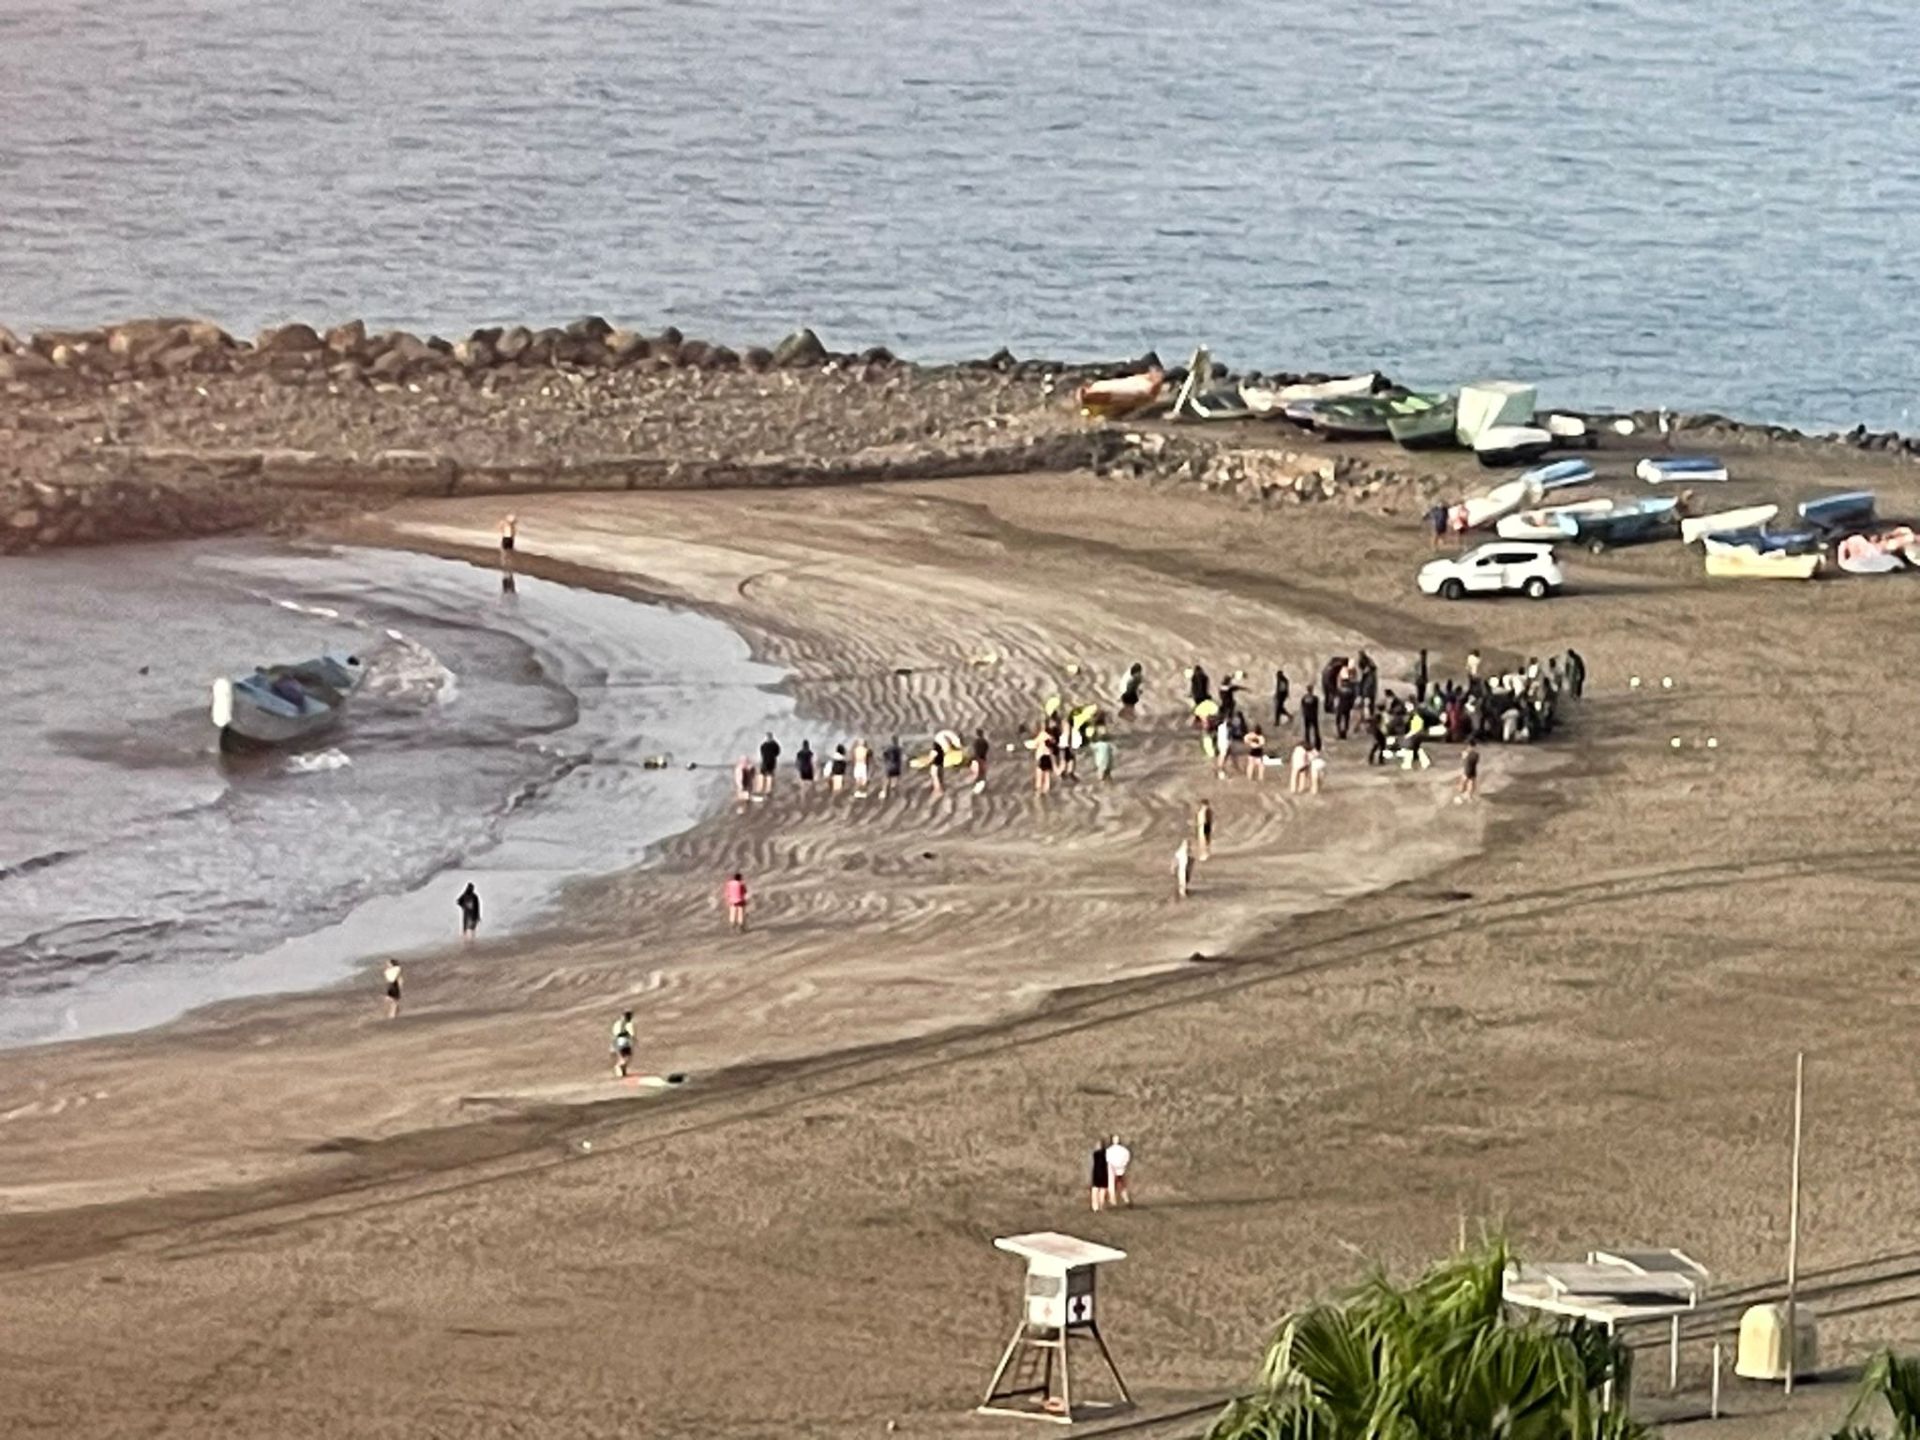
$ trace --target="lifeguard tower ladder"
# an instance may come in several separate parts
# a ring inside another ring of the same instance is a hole
[[[994,1246],[1027,1260],[1023,1313],[1002,1356],[978,1413],[1011,1415],[1067,1423],[1076,1420],[1076,1406],[1105,1413],[1133,1406],[1129,1392],[1097,1325],[1096,1267],[1125,1258],[1123,1251],[1054,1232],[1039,1232],[995,1239]],[[1089,1405],[1084,1393],[1076,1398],[1070,1367],[1072,1350],[1090,1340],[1097,1349],[1118,1390],[1119,1400]]]

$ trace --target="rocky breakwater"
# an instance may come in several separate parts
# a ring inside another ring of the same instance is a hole
[[[563,328],[485,327],[456,340],[368,330],[358,321],[323,329],[295,322],[242,341],[204,321],[164,317],[97,329],[0,338],[0,502],[21,519],[5,548],[229,529],[301,507],[403,494],[830,483],[1086,467],[1114,442],[1082,424],[1063,394],[1084,371],[1000,355],[946,367],[903,364],[883,348],[832,352],[808,329],[769,347],[734,348],[689,337],[671,327],[646,336],[591,316]],[[69,524],[87,494],[88,524]]]

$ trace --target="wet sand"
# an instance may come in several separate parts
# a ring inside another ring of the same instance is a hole
[[[100,1433],[356,1433],[842,1435],[999,1433],[966,1417],[1011,1321],[1018,1269],[987,1242],[1014,1229],[1062,1227],[1130,1250],[1107,1289],[1107,1333],[1149,1409],[1221,1393],[1244,1380],[1276,1315],[1356,1272],[1355,1251],[1410,1264],[1452,1242],[1461,1212],[1504,1218],[1521,1247],[1545,1258],[1608,1244],[1678,1244],[1730,1279],[1763,1279],[1783,1263],[1785,1134],[1793,1049],[1810,1051],[1807,1264],[1896,1250],[1917,1194],[1905,1137],[1920,1093],[1904,1044],[1911,977],[1900,904],[1920,828],[1902,804],[1918,768],[1900,743],[1915,684],[1897,667],[1919,579],[1709,586],[1675,546],[1570,562],[1576,593],[1547,604],[1421,602],[1408,581],[1424,543],[1408,524],[1321,507],[1259,512],[1215,499],[1069,475],[762,496],[592,496],[521,505],[527,564],[594,567],[725,615],[786,669],[814,739],[979,723],[1006,738],[1075,662],[1107,693],[1129,659],[1155,681],[1111,791],[1027,798],[1024,767],[1001,766],[987,796],[758,806],[670,841],[652,867],[580,891],[571,932],[416,964],[406,1018],[380,1023],[372,987],[210,1012],[163,1033],[0,1058],[11,1350],[22,1380],[11,1431],[55,1433],[79,1405]],[[1469,646],[1516,658],[1576,643],[1593,671],[1574,735],[1536,752],[1490,749],[1486,803],[1447,805],[1450,756],[1425,777],[1364,775],[1358,743],[1335,748],[1331,792],[1315,805],[1240,780],[1217,786],[1224,849],[1186,907],[1170,901],[1167,862],[1195,795],[1215,789],[1173,718],[1182,664],[1301,662],[1366,642],[1390,678],[1421,643],[1454,670]],[[1137,1212],[1087,1217],[1080,1166],[1094,1135],[1118,1128],[1139,1154]],[[460,502],[389,512],[377,523],[394,542],[446,548],[483,540],[494,510]],[[617,1091],[603,1075],[606,1025],[630,996],[641,1020],[641,1069],[691,1072],[682,1089]],[[757,882],[756,932],[737,942],[719,932],[718,877],[737,865]],[[1835,1323],[1830,1350],[1902,1336],[1896,1312]]]

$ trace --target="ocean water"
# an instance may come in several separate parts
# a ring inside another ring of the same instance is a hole
[[[1112,355],[1209,343],[1230,363],[1337,369],[1377,364],[1422,383],[1495,373],[1537,379],[1549,402],[1710,408],[1810,425],[1915,425],[1920,379],[1902,320],[1919,308],[1920,9],[1902,0],[1372,0],[1328,6],[1047,5],[909,0],[457,0],[437,5],[275,5],[236,0],[9,0],[0,16],[0,320],[20,328],[159,312],[205,313],[243,332],[282,318],[345,318],[447,332],[498,319],[562,320],[587,312],[744,342],[811,322],[832,345],[887,343],[924,359],[985,353]]]
[[[279,551],[245,543],[121,547],[10,560],[0,567],[0,612],[9,615],[8,684],[0,693],[0,768],[8,777],[8,803],[0,808],[0,1046],[150,1026],[214,998],[317,986],[343,977],[372,953],[451,943],[458,931],[454,897],[469,879],[483,895],[483,936],[539,918],[564,879],[634,864],[650,843],[691,823],[727,791],[725,766],[791,709],[770,687],[780,673],[751,661],[743,639],[705,617],[522,577],[508,596],[494,572],[430,557],[362,549]],[[343,721],[298,749],[224,757],[207,712],[212,677],[331,650],[361,654],[369,673]]]

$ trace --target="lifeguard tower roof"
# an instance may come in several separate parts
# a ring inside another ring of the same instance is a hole
[[[996,1247],[1026,1259],[1032,1268],[1062,1272],[1071,1269],[1125,1259],[1124,1251],[1056,1232],[1034,1232],[1015,1236],[996,1238],[993,1243]]]

